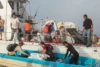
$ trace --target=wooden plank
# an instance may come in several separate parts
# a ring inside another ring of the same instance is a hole
[[[2,58],[0,58],[0,64],[3,65],[7,66],[8,67],[51,67],[53,66],[48,66],[37,64],[33,63],[35,64],[31,63],[28,63],[15,60],[8,59]]]

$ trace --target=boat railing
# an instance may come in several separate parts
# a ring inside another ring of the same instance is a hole
[[[70,41],[71,43],[79,43],[80,44],[81,42],[80,41],[84,41],[84,38],[86,38],[86,36],[80,36],[80,35],[79,36],[76,36],[76,35],[69,35],[69,34],[65,34],[65,35],[55,35],[55,34],[51,34],[51,35],[50,34],[44,34],[44,33],[35,33],[33,34],[33,33],[30,33],[30,34],[25,34],[25,33],[18,33],[18,38],[19,38],[19,40],[23,40],[28,42],[32,42],[35,41],[35,42],[45,41],[45,42],[49,42],[49,43],[53,42],[54,43],[55,42],[55,43],[60,43],[66,40],[66,41]],[[11,32],[7,32],[7,33],[11,33]],[[75,41],[78,41],[78,42],[75,42]],[[78,40],[79,40],[79,41]]]

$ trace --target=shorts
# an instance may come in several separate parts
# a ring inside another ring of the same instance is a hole
[[[0,32],[3,32],[3,28],[4,27],[0,26]]]
[[[8,52],[8,55],[13,56],[15,55],[15,52]]]

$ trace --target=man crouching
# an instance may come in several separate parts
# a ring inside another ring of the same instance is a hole
[[[23,46],[23,41],[19,41],[19,44],[11,44],[7,46],[8,55],[14,56],[15,55],[17,51],[19,51],[24,55],[26,56],[24,57],[29,57],[30,55],[24,52],[21,47]]]

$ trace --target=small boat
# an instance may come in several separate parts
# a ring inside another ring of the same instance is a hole
[[[84,57],[80,56],[78,61],[78,65],[70,64],[69,63],[69,59],[71,58],[65,58],[67,59],[63,62],[61,62],[53,61],[55,62],[51,61],[42,60],[34,59],[26,58],[22,57],[23,55],[19,52],[17,52],[15,56],[10,56],[6,54],[0,53],[0,64],[7,65],[5,66],[12,67],[68,67],[66,66],[73,67],[91,67],[95,65],[96,63],[96,59],[92,58]],[[58,58],[62,58],[66,55],[58,53],[54,53],[54,56]],[[28,50],[24,50],[25,52],[29,54],[34,53],[40,53],[38,51]]]

